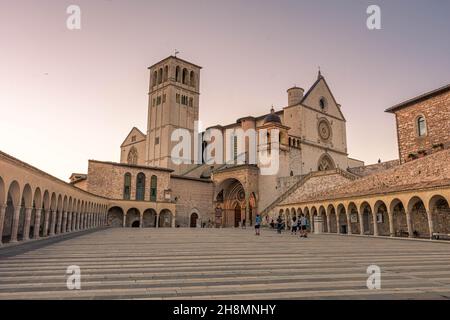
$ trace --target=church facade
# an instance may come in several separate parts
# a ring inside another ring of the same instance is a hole
[[[313,84],[308,91],[298,87],[287,89],[287,104],[283,107],[258,116],[244,115],[234,123],[217,125],[209,128],[221,133],[224,137],[222,153],[232,153],[237,161],[237,131],[245,132],[265,130],[269,132],[274,129],[279,130],[279,166],[275,174],[262,175],[258,163],[248,163],[248,153],[252,146],[246,136],[244,163],[233,162],[217,163],[177,163],[173,158],[172,151],[178,142],[170,139],[176,129],[185,129],[193,138],[196,133],[196,123],[199,119],[200,109],[200,91],[201,67],[172,55],[149,67],[149,93],[147,115],[147,129],[145,133],[134,126],[120,146],[120,163],[90,161],[88,174],[85,179],[75,180],[74,185],[81,186],[89,192],[122,201],[141,201],[155,203],[167,201],[175,205],[174,213],[163,225],[184,226],[194,226],[206,223],[213,226],[236,227],[243,224],[252,225],[257,212],[264,210],[288,189],[311,172],[360,167],[365,163],[348,157],[345,118],[341,109],[324,77],[319,73]],[[111,208],[110,223],[117,226],[155,226],[161,224],[157,209],[131,208],[128,204],[125,208],[118,206]],[[194,158],[194,145],[192,144],[189,157]],[[256,141],[257,148],[261,148],[261,141]],[[201,147],[203,151],[208,145],[204,142]]]

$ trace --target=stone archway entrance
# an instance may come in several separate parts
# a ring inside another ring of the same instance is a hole
[[[238,227],[243,223],[246,218],[246,214],[249,214],[248,219],[250,220],[250,212],[246,213],[251,205],[249,200],[252,199],[252,194],[248,195],[245,190],[244,187],[240,181],[234,178],[229,178],[219,184],[216,189],[216,194],[215,198],[216,202],[216,206],[222,208],[222,227]],[[254,213],[256,209],[255,207],[252,213],[252,220],[254,217]],[[248,221],[244,222],[249,225],[252,222]],[[254,197],[256,200],[256,195]]]
[[[190,226],[191,228],[195,228],[197,227],[198,215],[198,214],[194,212],[194,213],[191,214],[190,219]]]
[[[139,228],[140,226],[140,221],[134,221],[131,226],[133,228]]]

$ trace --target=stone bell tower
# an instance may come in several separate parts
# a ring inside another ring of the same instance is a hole
[[[171,137],[173,130],[181,128],[189,130],[192,136],[194,132],[194,122],[199,120],[199,96],[200,74],[201,67],[174,56],[169,57],[149,67],[150,73],[147,138],[146,145],[146,165],[168,168],[175,170],[175,173],[180,173],[190,168],[193,165],[185,164],[178,165],[173,162],[171,154],[173,148],[178,142],[171,142]],[[191,154],[190,156],[193,160],[193,140],[191,140]],[[188,155],[181,155],[184,158]]]

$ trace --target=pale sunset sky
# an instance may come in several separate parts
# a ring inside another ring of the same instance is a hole
[[[149,76],[147,67],[179,50],[179,57],[202,66],[201,81],[200,118],[204,127],[234,122],[239,117],[268,113],[272,104],[278,111],[287,104],[287,89],[295,84],[308,90],[316,79],[319,65],[347,120],[347,137],[349,156],[363,160],[368,164],[398,158],[394,115],[383,112],[386,108],[450,82],[450,1],[446,0],[371,0],[230,0],[186,0],[174,1],[130,0],[0,0],[0,150],[18,158],[64,180],[73,172],[87,172],[88,159],[119,161],[120,145],[132,127],[136,126],[146,133],[147,99]],[[370,30],[366,27],[367,7],[373,3],[381,7],[381,30]],[[73,3],[81,8],[81,30],[67,30],[67,7]]]

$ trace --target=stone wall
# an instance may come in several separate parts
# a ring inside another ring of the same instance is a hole
[[[198,213],[199,221],[208,222],[208,220],[214,221],[214,208],[213,204],[214,184],[209,180],[202,181],[199,179],[185,178],[187,177],[171,176],[172,199],[176,201],[176,224],[182,227],[189,227],[190,223],[190,217],[193,212]]]
[[[145,201],[150,201],[150,186],[151,176],[154,175],[157,177],[157,201],[165,201],[164,196],[164,191],[170,189],[170,170],[147,167],[136,166],[91,160],[89,162],[87,186],[89,192],[112,199],[118,200],[123,199],[124,189],[124,177],[126,173],[131,173],[131,200],[136,199],[136,180],[139,173],[144,173],[146,178],[145,183]]]
[[[410,154],[416,156],[420,156],[419,152],[424,151],[429,154],[438,149],[438,145],[442,143],[446,147],[450,147],[450,90],[425,100],[417,102],[409,106],[401,108],[395,111],[397,126],[399,151],[401,163],[411,160]],[[426,121],[426,128],[427,134],[422,137],[418,137],[417,119],[420,115],[424,116]]]
[[[394,167],[400,164],[399,160],[390,160],[392,161],[383,162],[375,164],[364,166],[360,166],[352,168],[349,168],[348,171],[359,176],[366,176],[380,172]]]

